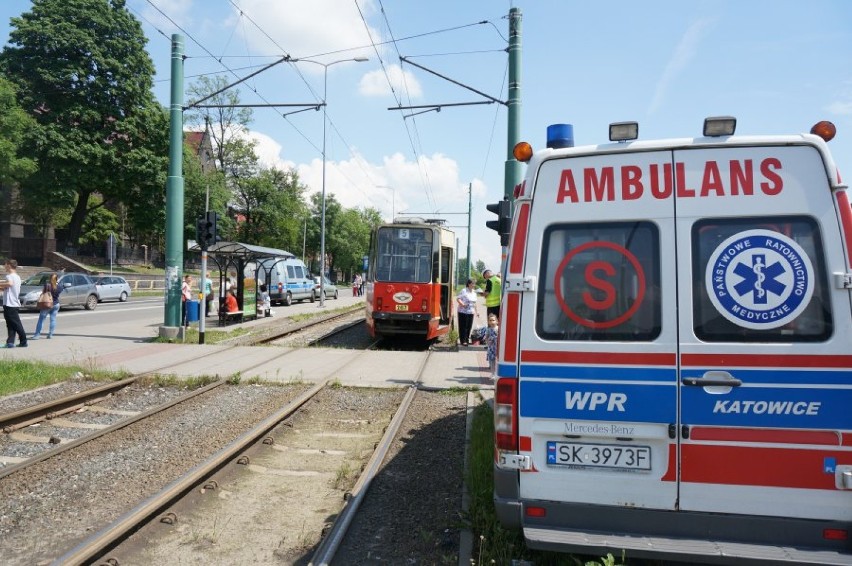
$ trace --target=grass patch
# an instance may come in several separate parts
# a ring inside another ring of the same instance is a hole
[[[482,403],[475,409],[472,421],[470,444],[468,476],[466,480],[470,497],[469,520],[474,536],[474,563],[478,565],[493,564],[511,564],[515,560],[522,560],[540,566],[614,566],[625,563],[623,558],[619,561],[611,555],[597,559],[560,553],[536,551],[526,548],[522,532],[504,529],[495,515],[493,500],[493,452],[494,448],[493,433],[493,412],[489,405]]]
[[[74,365],[54,365],[37,361],[15,360],[2,360],[0,364],[0,373],[3,377],[0,381],[0,395],[7,395],[30,390],[80,377],[91,380],[100,381],[116,381],[129,377],[128,373],[92,369]]]
[[[237,327],[230,331],[210,330],[205,329],[205,344],[216,344],[233,338],[250,334],[250,330],[243,328]],[[199,344],[199,330],[195,327],[186,328],[184,340],[177,339],[171,340],[164,337],[156,336],[151,339],[151,342],[160,343],[176,343]]]

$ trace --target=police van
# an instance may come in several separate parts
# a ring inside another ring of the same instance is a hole
[[[247,264],[246,273],[256,273],[257,285],[266,284],[269,292],[271,303],[276,304],[290,306],[294,301],[315,300],[313,279],[303,261],[294,257],[267,257],[257,259]]]
[[[495,402],[495,505],[502,524],[522,530],[530,548],[703,563],[852,563],[852,208],[825,141],[834,136],[834,125],[822,121],[809,134],[759,137],[734,136],[734,118],[706,119],[702,138],[637,141],[635,123],[612,124],[608,144],[573,148],[571,125],[550,126],[548,147],[535,153],[527,142],[516,145],[515,158],[528,164],[524,181],[517,186],[505,270]]]

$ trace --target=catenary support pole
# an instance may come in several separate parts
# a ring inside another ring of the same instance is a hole
[[[166,228],[165,239],[166,255],[165,276],[166,298],[164,318],[164,325],[160,330],[160,336],[174,337],[181,324],[181,286],[183,259],[184,191],[184,181],[182,173],[183,125],[182,115],[183,89],[183,65],[184,37],[179,34],[172,34],[171,68],[170,131],[170,142],[168,175],[166,187]]]
[[[520,130],[521,84],[521,13],[518,8],[511,8],[509,15],[509,62],[507,152],[507,159],[505,163],[504,196],[512,202],[514,194],[514,187],[522,181],[522,165],[514,158],[513,149],[519,140]],[[502,249],[501,265],[505,264],[507,249],[504,245]],[[505,278],[505,269],[502,270]]]
[[[465,281],[470,278],[472,273],[471,244],[471,231],[472,209],[472,183],[469,183],[468,191],[469,193],[468,221],[467,242],[467,272],[464,278]]]

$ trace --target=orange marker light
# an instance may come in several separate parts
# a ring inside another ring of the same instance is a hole
[[[519,142],[514,146],[513,151],[513,155],[518,161],[523,162],[528,162],[531,158],[533,154],[533,150],[531,146],[528,142]]]
[[[820,137],[827,142],[833,139],[836,134],[836,127],[831,121],[820,121],[811,128],[810,133]]]

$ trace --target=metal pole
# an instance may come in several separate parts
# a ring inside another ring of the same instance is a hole
[[[201,297],[199,307],[199,344],[205,344],[206,316],[207,316],[206,305],[206,297],[207,265],[208,255],[207,250],[202,250],[201,255],[201,274],[199,278],[200,282],[199,288]],[[209,208],[209,197],[210,195],[209,184],[206,184],[205,211],[205,218]]]
[[[472,183],[469,183],[469,197],[468,220],[467,247],[467,274],[465,280],[470,277],[472,273],[471,248],[471,229],[472,207]]]
[[[504,171],[504,195],[512,203],[514,199],[514,187],[522,181],[522,165],[513,157],[513,148],[519,140],[520,130],[520,119],[521,97],[520,83],[521,45],[521,13],[519,8],[511,8],[509,15],[509,70],[508,99],[507,158]],[[502,249],[501,264],[501,272],[505,278],[505,263],[507,255],[507,249],[504,245]]]
[[[165,274],[166,300],[164,318],[164,325],[160,330],[160,336],[175,337],[181,322],[181,281],[183,258],[184,192],[184,180],[182,174],[183,122],[182,118],[183,94],[183,62],[184,40],[181,34],[172,34],[171,70],[170,141],[168,175],[166,189],[166,243]]]
[[[327,110],[327,79],[328,65],[324,64],[324,83],[323,106],[323,141],[322,154],[323,158],[322,179],[321,223],[321,239],[320,262],[320,295],[319,308],[325,307],[325,294],[324,290],[325,272],[325,226],[326,204],[326,132]]]

